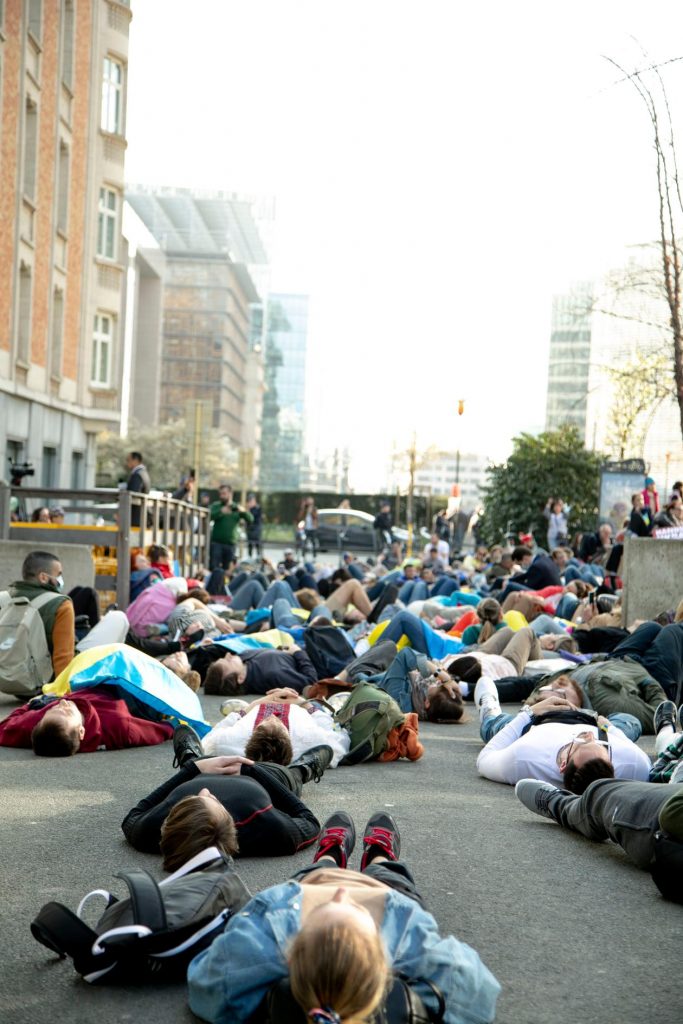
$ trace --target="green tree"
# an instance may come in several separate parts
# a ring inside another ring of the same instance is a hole
[[[129,474],[125,466],[125,455],[132,450],[140,451],[150,475],[153,489],[176,490],[183,472],[192,464],[192,436],[184,422],[179,421],[159,426],[131,425],[128,436],[123,438],[116,434],[107,431],[99,435],[97,441],[97,464],[96,477],[98,486],[110,487],[115,486]],[[228,440],[211,430],[202,449],[200,488],[215,487],[222,481],[233,481],[237,487],[237,452]]]
[[[599,489],[599,472],[604,456],[586,449],[576,427],[563,427],[558,430],[545,432],[536,437],[524,433],[513,439],[513,450],[507,462],[490,467],[483,498],[485,510],[480,523],[482,537],[489,543],[500,542],[510,528],[515,534],[531,531],[543,547],[548,524],[542,512],[550,496],[560,498],[572,507],[569,519],[570,531],[595,529],[598,511]]]

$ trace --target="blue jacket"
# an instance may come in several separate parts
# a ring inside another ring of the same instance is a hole
[[[287,975],[286,950],[300,928],[302,889],[298,882],[289,882],[270,888],[253,898],[206,950],[193,959],[188,968],[189,1004],[194,1013],[212,1024],[239,1024],[248,1020],[272,985]],[[436,1010],[436,1002],[429,988],[418,980],[426,977],[440,988],[446,1000],[445,1024],[486,1024],[494,1020],[496,1000],[501,987],[472,948],[450,936],[440,937],[435,919],[413,900],[393,890],[387,889],[381,934],[394,969],[415,980],[415,986],[426,1005]]]

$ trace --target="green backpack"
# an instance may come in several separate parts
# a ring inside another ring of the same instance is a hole
[[[387,693],[368,683],[362,683],[355,686],[348,700],[340,710],[335,713],[334,720],[346,729],[351,739],[350,750],[339,763],[342,765],[353,765],[377,759],[386,749],[388,736],[391,730],[403,724],[405,716],[394,699]]]

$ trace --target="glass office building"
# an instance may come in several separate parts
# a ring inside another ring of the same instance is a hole
[[[308,325],[308,296],[291,294],[271,294],[268,299],[265,350],[265,388],[261,440],[261,488],[267,491],[300,490],[303,456],[307,339]]]

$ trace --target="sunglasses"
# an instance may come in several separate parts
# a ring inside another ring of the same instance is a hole
[[[565,757],[566,762],[569,763],[572,753],[572,748],[577,744],[582,744],[594,742],[602,746],[606,747],[609,760],[612,761],[612,755],[611,746],[606,740],[596,740],[580,737],[576,737],[569,745]]]

